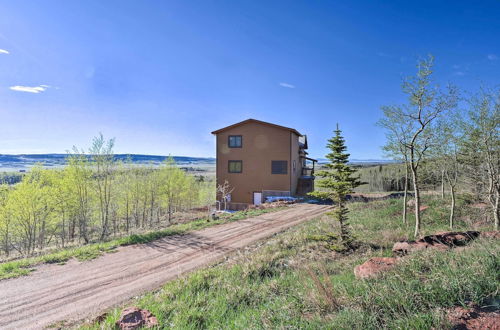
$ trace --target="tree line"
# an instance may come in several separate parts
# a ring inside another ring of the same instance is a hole
[[[401,162],[405,168],[404,190],[403,223],[407,222],[407,199],[409,189],[413,190],[415,201],[415,237],[419,234],[422,224],[420,209],[421,200],[420,195],[422,185],[431,173],[436,177],[441,179],[441,192],[444,199],[446,185],[449,192],[450,204],[449,227],[453,228],[454,224],[457,190],[473,193],[477,200],[483,201],[489,204],[495,229],[499,226],[500,174],[500,90],[483,88],[473,93],[467,93],[452,85],[442,88],[433,81],[433,56],[429,57],[418,62],[417,74],[404,80],[401,89],[407,97],[407,103],[398,105],[382,106],[383,117],[377,124],[385,129],[387,139],[384,149],[391,157]]]
[[[215,198],[211,181],[200,180],[179,168],[171,158],[158,167],[148,166],[135,166],[131,160],[119,161],[113,157],[114,139],[105,140],[102,134],[95,138],[88,153],[75,148],[68,154],[68,165],[61,169],[47,169],[37,166],[23,176],[22,180],[14,185],[0,185],[0,244],[2,253],[7,257],[14,252],[27,257],[50,246],[62,247],[104,240],[171,223],[176,212],[211,204]]]

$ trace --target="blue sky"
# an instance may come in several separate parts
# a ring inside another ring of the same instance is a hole
[[[479,85],[498,86],[500,74],[500,1],[197,1],[83,1],[14,1],[0,0],[0,153],[33,153],[64,152],[74,146],[87,147],[92,137],[101,132],[106,136],[117,138],[115,152],[201,156],[214,156],[214,140],[211,131],[244,119],[253,118],[293,127],[308,135],[311,156],[322,157],[325,153],[325,142],[338,122],[343,129],[352,159],[382,159],[381,146],[384,142],[384,133],[374,125],[381,114],[380,105],[403,102],[400,87],[402,76],[414,73],[416,59],[431,52],[436,58],[436,79],[443,84],[451,82],[466,90],[475,90]]]

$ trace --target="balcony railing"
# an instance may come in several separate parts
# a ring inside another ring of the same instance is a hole
[[[310,167],[303,167],[302,170],[302,176],[313,176],[314,174],[314,168]]]
[[[307,157],[302,157],[302,162],[303,168],[302,166],[302,171],[301,175],[304,176],[314,176],[315,168],[315,164],[317,161],[318,160]]]

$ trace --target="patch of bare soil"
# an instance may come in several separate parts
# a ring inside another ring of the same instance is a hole
[[[478,203],[471,204],[470,207],[475,208],[481,209],[485,209],[488,208],[488,204],[482,202],[478,202]]]
[[[456,307],[448,311],[447,318],[453,326],[453,330],[500,330],[500,312],[497,310],[489,308],[472,308]]]
[[[0,281],[0,329],[39,329],[61,321],[65,324],[87,318],[95,318],[104,311],[142,293],[156,289],[166,282],[195,269],[214,263],[230,253],[300,223],[319,216],[328,210],[331,206],[307,204],[297,204],[280,211],[264,214],[260,216],[195,231],[182,235],[168,237],[145,244],[120,247],[116,253],[108,254],[96,259],[82,263],[75,261],[62,265],[49,264],[41,266],[29,276]]]

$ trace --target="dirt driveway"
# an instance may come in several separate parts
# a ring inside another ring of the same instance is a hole
[[[149,290],[157,288],[167,281],[174,279],[182,274],[214,262],[226,254],[292,226],[323,214],[330,207],[310,204],[296,204],[284,210],[270,213],[248,219],[204,229],[180,236],[172,236],[146,244],[120,247],[116,253],[110,253],[91,261],[81,263],[73,260],[64,265],[42,265],[29,276],[0,281],[0,329],[23,329],[42,328],[62,320],[73,321],[96,316],[101,312]]]

